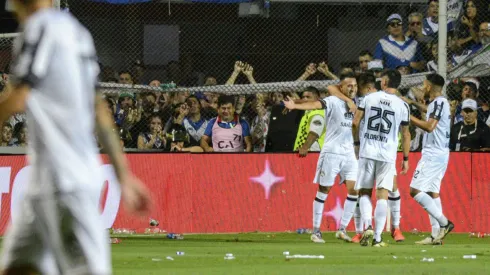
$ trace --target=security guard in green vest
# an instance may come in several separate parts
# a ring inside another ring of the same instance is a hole
[[[323,145],[326,130],[325,125],[325,110],[313,110],[305,111],[300,123],[294,147],[294,151],[299,151],[300,158],[307,155],[308,151],[320,151]],[[319,90],[311,86],[305,89],[302,94],[302,101],[309,101],[313,102],[319,100],[320,94]]]

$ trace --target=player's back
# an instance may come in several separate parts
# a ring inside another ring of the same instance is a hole
[[[349,111],[345,102],[342,100],[334,96],[333,96],[322,99],[325,109],[326,131],[324,144],[322,150],[324,152],[345,155],[354,153],[352,130],[352,122],[354,114]]]
[[[98,151],[94,136],[94,122],[95,86],[99,70],[92,38],[89,32],[70,14],[52,9],[47,9],[38,12],[29,18],[25,25],[24,33],[16,44],[13,54],[18,56],[17,61],[13,68],[14,77],[19,77],[18,81],[29,83],[32,89],[27,101],[27,116],[30,163],[32,167],[31,192],[42,191],[49,191],[54,188],[60,191],[72,191],[76,189],[88,189],[87,184],[97,184],[99,165]]]
[[[449,155],[449,145],[450,135],[451,121],[450,104],[446,98],[442,96],[436,98],[429,104],[426,115],[426,119],[427,121],[431,118],[438,120],[438,122],[434,130],[430,133],[425,132],[422,153],[424,156],[437,157],[439,156],[445,158]]]
[[[360,157],[392,163],[396,161],[396,157],[398,142],[398,135],[400,124],[408,125],[410,117],[409,106],[395,95],[383,91],[368,94],[361,103],[359,109],[365,112],[360,133],[361,148],[360,146]]]

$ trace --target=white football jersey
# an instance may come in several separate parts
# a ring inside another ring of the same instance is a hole
[[[408,125],[410,120],[410,113],[408,104],[404,102],[398,96],[384,92],[377,92],[367,95],[361,103],[358,109],[365,112],[364,115],[362,127],[360,131],[361,138],[360,139],[361,143],[359,157],[387,162],[394,163],[396,158],[398,143],[398,133],[401,124]]]
[[[321,151],[324,152],[342,155],[353,154],[354,152],[352,132],[352,122],[354,114],[348,111],[347,104],[342,100],[334,96],[330,96],[320,100],[325,111],[325,118],[326,130],[324,144]]]
[[[25,24],[22,35],[16,40],[14,47],[14,65],[12,63],[13,83],[27,83],[32,88],[27,101],[28,146],[31,169],[30,192],[51,192],[55,191],[68,192],[80,189],[88,189],[101,183],[96,180],[100,179],[100,161],[94,135],[94,121],[95,87],[99,70],[93,40],[88,30],[77,21],[71,14],[53,9],[44,9],[31,16]]]
[[[425,156],[442,156],[446,157],[449,153],[449,145],[450,135],[451,121],[450,104],[446,98],[442,96],[436,98],[429,104],[426,115],[426,119],[427,121],[431,118],[438,120],[436,127],[431,133],[424,132],[422,155]]]

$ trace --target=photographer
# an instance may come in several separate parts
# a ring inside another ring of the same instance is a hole
[[[472,99],[465,99],[462,104],[462,109],[463,121],[457,123],[451,128],[450,141],[450,149],[453,151],[490,151],[490,128],[484,123],[486,122],[477,119],[477,102]]]

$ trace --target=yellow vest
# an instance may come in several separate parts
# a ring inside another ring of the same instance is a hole
[[[306,111],[302,118],[300,122],[298,131],[294,146],[294,151],[298,151],[301,146],[305,143],[309,132],[310,126],[312,119],[315,115],[320,115],[323,119],[325,116],[325,110],[312,110],[310,111]],[[320,148],[322,148],[325,136],[326,129],[324,128],[322,133],[318,140],[317,140],[320,146]]]

